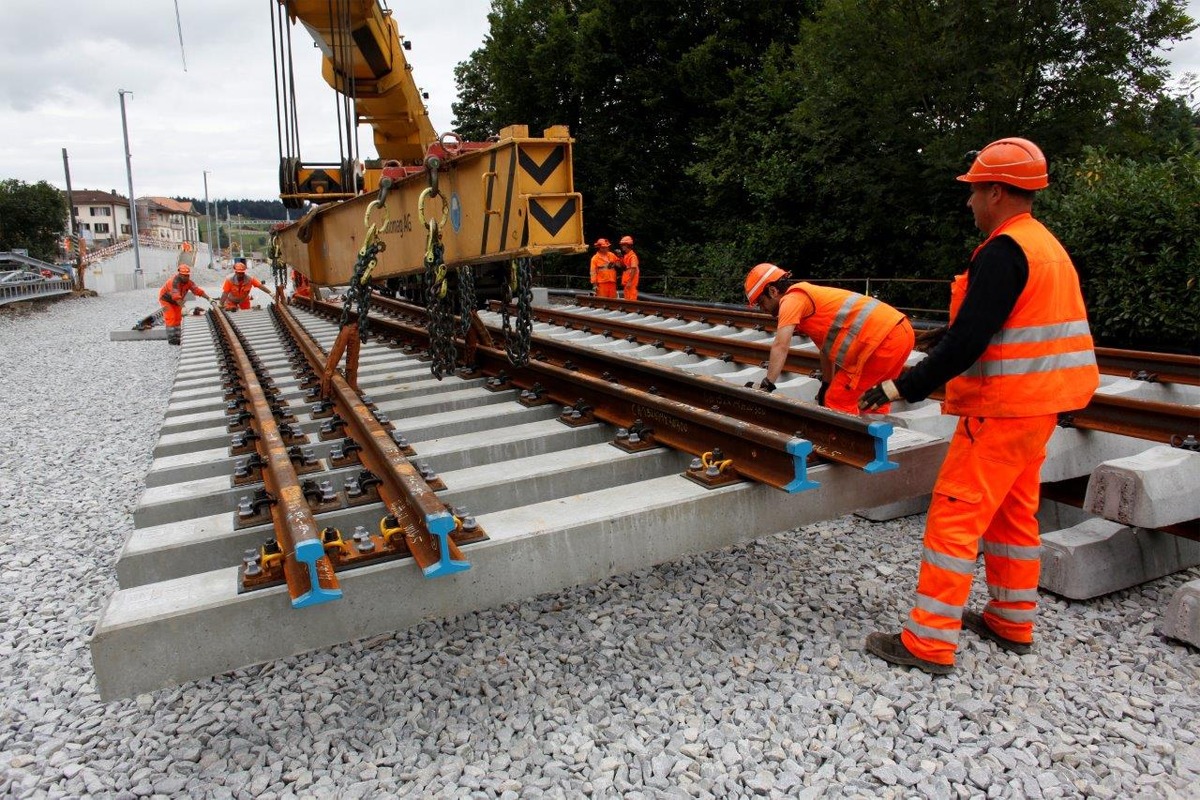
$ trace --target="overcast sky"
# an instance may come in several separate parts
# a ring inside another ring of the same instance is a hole
[[[61,149],[69,150],[73,188],[127,191],[118,88],[133,92],[126,100],[135,194],[204,197],[203,170],[209,170],[210,197],[267,199],[278,196],[278,164],[271,45],[271,0],[178,0],[187,70],[183,66],[172,0],[0,0],[0,177],[65,186]],[[416,82],[430,94],[428,104],[434,128],[440,133],[451,128],[455,65],[480,46],[487,31],[488,0],[437,0],[433,2],[393,2],[401,32],[414,43],[408,55]],[[302,152],[308,161],[336,161],[335,94],[320,78],[320,57],[301,28],[293,33]],[[1175,74],[1200,73],[1200,40],[1195,35],[1169,53]],[[365,156],[374,156],[370,132],[364,128],[359,139]],[[1200,16],[1200,0],[1188,4],[1192,17]]]

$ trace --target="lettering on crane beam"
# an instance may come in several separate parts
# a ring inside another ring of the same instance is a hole
[[[402,216],[399,216],[390,220],[382,230],[382,234],[399,234],[402,238],[404,234],[412,231],[411,213],[406,213]]]
[[[540,165],[522,148],[519,154],[519,162],[522,169],[540,185],[544,183],[564,161],[565,155],[565,147],[558,146],[552,149]]]
[[[529,203],[529,213],[552,237],[557,235],[566,223],[576,214],[576,201],[574,197],[569,197],[557,213],[551,215],[545,210],[537,199],[530,198]]]

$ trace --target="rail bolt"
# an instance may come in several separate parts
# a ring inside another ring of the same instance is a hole
[[[262,574],[262,570],[260,564],[260,557],[258,549],[247,549],[244,554],[243,558],[244,572],[244,577],[256,577]]]
[[[371,552],[376,548],[370,534],[364,526],[356,526],[351,538],[355,541],[355,549],[362,553],[367,553]]]

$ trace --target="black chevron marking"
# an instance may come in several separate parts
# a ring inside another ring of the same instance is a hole
[[[540,166],[525,150],[521,150],[519,159],[522,169],[533,178],[540,185],[544,183],[563,162],[564,158],[564,147],[554,147]]]
[[[557,213],[552,215],[547,212],[536,199],[530,199],[529,204],[530,215],[549,232],[550,236],[556,236],[565,224],[576,214],[576,199],[572,197],[567,199]]]

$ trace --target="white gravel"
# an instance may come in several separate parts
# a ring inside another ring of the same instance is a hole
[[[1153,632],[1171,592],[1200,569],[1084,604],[1045,597],[1035,654],[1017,658],[967,635],[956,675],[940,679],[888,666],[862,653],[862,640],[876,626],[895,631],[911,597],[923,517],[878,524],[847,517],[731,549],[480,613],[471,614],[122,702],[101,705],[93,688],[87,636],[116,585],[114,567],[150,458],[177,357],[164,343],[108,343],[108,330],[127,327],[155,307],[152,291],[62,302],[28,314],[0,313],[3,419],[0,425],[0,598],[4,615],[0,651],[0,796],[420,797],[825,797],[1199,797],[1200,793],[1200,655]]]

